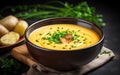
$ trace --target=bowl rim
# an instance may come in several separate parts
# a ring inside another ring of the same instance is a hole
[[[94,23],[88,21],[83,19],[78,18],[64,17],[56,17],[58,18],[54,17],[56,18],[48,18],[40,20],[37,21],[33,23],[28,27],[27,28],[25,31],[25,42],[26,42],[39,49],[39,50],[50,51],[63,52],[76,51],[83,50],[87,50],[87,49],[95,46],[102,42],[104,39],[104,34],[102,28],[101,28]],[[27,31],[36,24],[40,22],[46,21],[49,20],[53,20],[54,19],[72,19],[84,22],[88,24],[96,26],[101,32],[102,36],[98,42],[90,46],[83,48],[78,49],[64,50],[53,50],[48,48],[44,48],[36,45],[29,41],[27,37]]]

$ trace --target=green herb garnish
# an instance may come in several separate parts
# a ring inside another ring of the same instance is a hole
[[[55,48],[57,46],[52,46]]]
[[[11,6],[1,9],[0,13],[3,13],[7,11],[8,11],[12,12],[8,14],[12,14],[19,18],[24,19],[37,19],[35,18],[42,19],[54,17],[68,17],[79,18],[87,20],[94,23],[99,26],[102,27],[104,27],[106,25],[104,21],[103,20],[103,15],[101,14],[96,13],[95,7],[90,7],[87,3],[86,1],[82,2],[77,5],[73,6],[72,4],[65,2],[67,3],[60,2],[59,0],[58,4],[62,5],[61,6],[57,6],[44,4],[45,5],[41,4],[29,5],[30,6],[26,5],[22,5],[21,7],[21,5],[13,7],[9,7]],[[2,16],[1,14],[0,16]]]
[[[102,50],[96,58],[99,58],[100,55],[106,54],[110,56],[111,54],[111,52],[110,51],[106,51],[104,50],[103,52]]]
[[[65,49],[65,47],[61,48],[64,49]]]
[[[40,41],[36,39],[35,41],[38,42]]]
[[[38,35],[43,35],[41,33]]]
[[[110,57],[110,53],[112,52],[108,51],[103,51],[99,53],[101,54],[100,55],[104,54],[108,54]]]
[[[53,33],[47,32],[49,33],[45,34],[47,35],[42,38],[44,40],[48,40],[51,44],[53,42],[57,44],[58,44],[62,43],[60,39],[61,38],[65,38],[65,36],[67,40],[66,34],[68,37],[69,38],[71,35],[71,38],[74,42],[75,40],[78,41],[79,40],[80,42],[79,37],[81,35],[78,35],[74,32],[76,31],[70,31],[69,29],[62,31],[58,30],[61,28],[57,27],[58,29]],[[50,34],[52,35],[49,35]],[[68,39],[68,40],[69,40],[70,39]]]
[[[21,64],[16,60],[12,58],[8,58],[4,59],[5,58],[0,58],[0,73],[3,73],[0,75],[18,75],[18,72],[19,74],[24,67],[21,65],[23,64]]]
[[[52,40],[53,38],[53,42],[58,43],[56,44],[61,43],[60,38],[60,37],[64,37],[66,36],[64,35],[68,33],[65,31],[63,31],[59,32],[61,31],[57,31],[53,33],[51,37]]]

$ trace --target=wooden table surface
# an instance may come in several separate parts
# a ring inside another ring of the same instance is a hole
[[[107,23],[106,27],[103,28],[103,29],[105,36],[105,40],[104,45],[108,48],[112,49],[116,56],[115,59],[108,63],[104,65],[104,66],[97,69],[87,74],[88,75],[120,75],[120,46],[119,48],[120,44],[120,26],[119,11],[118,13],[119,9],[118,10],[119,6],[119,5],[116,4],[119,2],[115,1],[110,1],[106,0],[108,1],[102,0],[87,0],[90,6],[92,6],[96,7],[97,12],[101,14],[103,14],[105,22]],[[6,57],[10,55],[9,52],[7,53],[1,54],[0,57],[6,58]],[[17,4],[17,2],[16,0],[14,0],[13,1],[13,2],[14,3],[10,2],[3,2],[6,3],[5,6],[6,4],[10,5],[10,3],[12,4]],[[25,2],[22,0],[21,1],[21,3],[20,0],[18,0],[22,5],[24,3],[25,3],[29,4],[28,0],[25,1],[27,2]],[[72,2],[74,3],[76,3],[82,0],[70,0],[71,4]],[[28,24],[31,24],[37,20],[26,20],[30,23]],[[40,0],[34,0],[36,3],[40,1]],[[2,7],[4,7],[3,5]],[[41,0],[42,1],[44,0]],[[16,2],[14,2],[15,1],[16,1]]]

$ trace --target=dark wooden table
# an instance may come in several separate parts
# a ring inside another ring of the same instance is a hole
[[[104,41],[105,46],[111,49],[112,49],[115,54],[115,58],[111,61],[98,69],[88,74],[89,75],[120,75],[120,21],[119,17],[120,17],[119,13],[118,9],[119,11],[119,4],[118,6],[116,1],[113,1],[109,2],[111,1],[106,1],[106,2],[102,0],[103,1],[97,1],[99,2],[95,1],[96,2],[89,1],[90,5],[94,6],[96,7],[98,12],[102,14],[103,14],[104,18],[105,22],[106,20],[107,26],[104,28],[103,29],[105,36],[105,43]]]
[[[96,9],[98,13],[103,14],[104,18],[105,21],[107,25],[103,29],[105,36],[105,40],[104,45],[108,48],[112,49],[115,54],[115,58],[111,61],[107,63],[101,67],[95,70],[88,73],[87,75],[120,75],[120,21],[119,17],[120,19],[119,12],[119,5],[117,5],[118,1],[113,1],[97,0],[87,0],[90,6],[94,6]],[[72,1],[68,1],[75,4],[81,1],[79,0],[70,0]],[[4,53],[6,54],[2,54],[1,57],[5,57],[9,56],[9,53]],[[27,21],[31,24],[36,21],[34,20],[29,20]],[[17,2],[12,2],[14,3],[10,2],[11,3],[7,2],[8,5],[10,5],[10,3],[15,4],[17,4]],[[35,2],[39,2],[39,0],[35,0],[34,4]],[[24,3],[30,4],[29,2],[28,2],[27,2]],[[23,4],[24,2],[23,2],[19,2]],[[16,0],[12,0],[14,1]],[[29,0],[25,0],[27,1]]]

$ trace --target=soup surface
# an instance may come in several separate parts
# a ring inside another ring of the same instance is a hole
[[[80,26],[72,24],[53,24],[55,25],[50,25],[41,27],[35,30],[30,34],[28,38],[30,42],[31,42],[36,45],[44,48],[55,50],[74,50],[76,49],[85,48],[95,44],[96,43],[100,40],[99,36],[93,31],[87,28]]]

